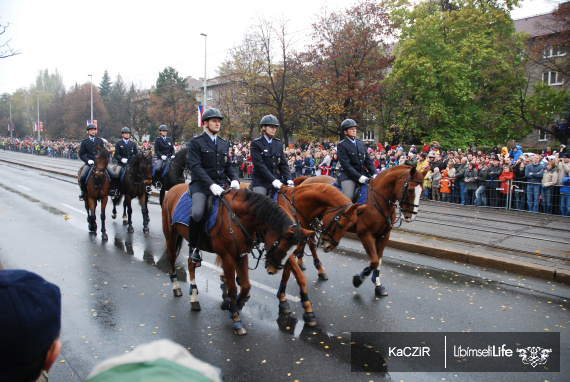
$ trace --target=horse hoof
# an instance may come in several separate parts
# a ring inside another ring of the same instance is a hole
[[[145,234],[149,234],[149,229],[148,227],[144,227],[143,229],[143,233]]]
[[[129,233],[133,233],[134,232],[134,228],[131,226],[130,225],[127,229],[127,230]]]
[[[318,275],[319,279],[325,281],[329,279],[327,274],[324,271],[323,273],[319,273]]]
[[[178,289],[173,289],[173,293],[174,297],[181,297],[183,294],[181,290],[181,288],[176,288]]]
[[[112,214],[111,218],[112,216],[112,219],[116,219],[116,214]]]
[[[108,235],[106,233],[102,233],[102,237],[101,237],[103,241],[107,241],[108,239]]]
[[[234,335],[235,334],[241,336],[247,334],[247,332],[242,322],[240,321],[234,321],[233,326]]]
[[[226,278],[224,274],[221,274],[220,277],[221,282],[226,283]]]
[[[128,225],[128,221],[127,220],[123,220],[123,225]]]
[[[283,301],[280,301],[279,306],[279,313],[282,314],[291,314],[290,304],[289,304],[287,300]]]
[[[383,285],[380,285],[375,287],[375,295],[378,296],[387,296],[388,294],[388,293]]]
[[[316,319],[316,315],[313,313],[315,312],[307,312],[303,314],[303,319],[306,325],[311,327],[316,326],[317,322]]]
[[[353,278],[353,286],[357,288],[363,283],[363,280],[361,276],[359,275],[355,275]]]
[[[191,302],[191,310],[194,311],[201,311],[201,307],[199,302]]]
[[[304,271],[306,270],[306,267],[304,263],[300,263],[298,264],[300,269]]]
[[[230,308],[230,301],[229,299],[225,299],[221,304],[220,306],[221,310],[229,310]]]

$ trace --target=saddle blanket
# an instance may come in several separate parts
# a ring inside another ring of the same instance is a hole
[[[368,185],[365,184],[361,185],[360,194],[360,195],[356,203],[359,203],[363,205],[366,203],[367,197],[367,186]],[[336,182],[332,184],[332,185],[340,191],[342,192],[342,188]]]
[[[188,226],[189,222],[191,209],[192,205],[192,199],[188,192],[185,192],[178,202],[176,207],[174,213],[171,224],[179,223]],[[206,222],[204,223],[204,227],[207,232],[210,232],[213,228],[216,222],[218,211],[219,199],[220,198],[216,197],[213,204],[212,211]]]
[[[168,161],[163,161],[163,169],[160,177],[163,179],[168,171],[170,160],[166,160]],[[152,176],[154,177],[156,170],[156,163],[157,162],[153,163]]]

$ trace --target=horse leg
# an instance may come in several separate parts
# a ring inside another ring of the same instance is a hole
[[[363,282],[372,272],[372,270],[377,268],[378,264],[378,259],[376,251],[376,247],[374,237],[370,234],[364,235],[366,236],[359,237],[364,248],[369,258],[370,262],[370,266],[366,267],[361,273],[354,276],[353,279],[353,283],[354,287],[359,287]]]
[[[288,315],[292,312],[289,303],[286,299],[286,288],[293,266],[289,264],[290,262],[294,263],[295,261],[293,256],[290,256],[283,270],[280,285],[277,293],[277,297],[279,300],[279,314],[284,314]]]
[[[318,256],[316,249],[316,245],[313,243],[309,241],[308,244],[312,254],[313,259],[313,263],[318,272],[318,276],[320,280],[328,280],[328,275],[327,275],[323,266]]]
[[[120,200],[116,198],[112,198],[113,209],[112,210],[112,219],[115,219],[117,215],[117,212],[116,207],[119,201]]]
[[[316,317],[312,309],[312,305],[308,297],[306,277],[299,267],[297,265],[292,257],[288,258],[285,269],[289,265],[297,281],[297,283],[300,289],[301,302],[305,311],[303,315],[303,319],[307,326],[316,326]]]
[[[178,252],[178,244],[179,240],[181,246],[182,238],[178,233],[175,228],[168,224],[163,224],[163,232],[166,239],[166,243],[167,257],[169,263],[170,269],[170,279],[172,284],[174,297],[182,297],[182,292],[177,280],[177,274],[175,264]]]
[[[127,214],[127,230],[129,233],[133,233],[134,231],[134,229],[132,225],[132,204],[131,206],[132,201],[129,197],[127,205],[127,198],[125,201],[126,205],[125,206]]]
[[[304,255],[304,251],[303,250],[298,253],[296,253],[297,261],[299,268],[304,271],[305,269],[306,271],[306,267],[303,260]],[[295,252],[297,252],[296,250]],[[303,248],[304,250],[304,247]]]
[[[127,225],[128,224],[127,213],[127,203],[129,203],[130,203],[130,201],[129,197],[125,196],[125,198],[123,202],[123,216],[122,214],[123,225]],[[127,199],[129,199],[129,201],[127,202]]]
[[[96,218],[96,210],[95,212],[97,201],[88,197],[88,213],[89,231],[92,233],[96,233],[97,229]]]
[[[188,267],[190,275],[190,291],[189,289],[191,310],[200,312],[201,308],[198,297],[198,290],[197,285],[195,279],[196,264],[192,262],[191,258],[188,258]]]
[[[164,186],[162,189],[161,187],[159,199],[160,205],[162,207],[165,194],[165,191]]]
[[[101,237],[103,241],[107,241],[108,240],[108,236],[106,232],[105,222],[106,216],[106,205],[108,201],[108,196],[105,196],[101,201],[101,216],[100,214],[102,228],[101,229]]]
[[[236,298],[236,303],[238,310],[242,310],[245,304],[250,298],[250,289],[251,287],[249,279],[248,268],[248,257],[247,256],[240,258],[236,271],[237,275],[236,279],[240,279],[240,292]]]
[[[223,258],[223,267],[226,278],[227,285],[228,291],[229,303],[230,317],[233,322],[233,328],[234,334],[241,335],[248,334],[241,320],[238,309],[236,301],[237,295],[237,287],[235,281],[235,268],[236,266],[233,258],[228,253]]]
[[[378,252],[378,263],[374,269],[371,261],[371,268],[373,269],[371,281],[375,284],[375,295],[380,297],[389,295],[385,288],[382,284],[380,280],[380,269],[382,261],[383,256],[383,252],[386,246],[389,239],[390,233],[387,233],[384,237],[377,239],[376,243],[376,247]]]
[[[141,206],[141,210],[143,217],[143,231],[144,235],[149,233],[149,229],[148,224],[150,220],[149,216],[149,212],[147,202],[148,202],[147,197],[147,193],[144,193],[143,195],[139,197],[139,202]]]

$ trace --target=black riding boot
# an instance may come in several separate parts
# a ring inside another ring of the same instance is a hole
[[[80,189],[80,191],[79,200],[82,201],[85,199],[86,193],[85,184],[84,180],[79,180],[78,182]]]
[[[196,222],[190,217],[189,228],[189,251],[192,262],[196,264],[196,267],[200,267],[202,259],[200,251],[198,247],[198,242],[200,234],[201,226],[200,222]]]

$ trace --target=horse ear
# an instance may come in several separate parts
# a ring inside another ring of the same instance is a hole
[[[425,178],[426,174],[430,171],[430,168],[428,167],[427,167],[422,170],[422,174]]]
[[[349,207],[346,212],[348,214],[352,213],[353,210],[356,209],[362,205],[359,203],[355,203]]]
[[[367,205],[365,203],[364,205],[360,205],[357,210],[357,214],[361,213],[362,212],[366,209]]]
[[[417,170],[418,169],[414,166],[413,165],[410,171],[410,175],[409,173],[410,176],[414,176]]]

